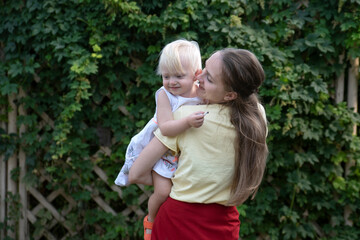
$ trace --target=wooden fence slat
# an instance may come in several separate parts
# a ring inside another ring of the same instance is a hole
[[[113,191],[117,192],[120,198],[122,198],[122,193],[121,188],[117,186],[114,184],[109,184],[108,178],[105,172],[100,168],[96,165],[94,165],[94,172],[99,176],[101,180],[107,184]],[[135,212],[139,217],[143,217],[145,214],[143,210],[137,206],[128,206],[128,208],[127,208],[120,213],[124,216],[128,216],[131,212]],[[144,193],[138,198],[139,204],[141,204],[151,196],[151,192],[145,190],[144,186],[139,184],[138,186]],[[110,156],[111,154],[111,149],[107,147],[101,147],[99,151],[95,153],[92,157],[95,161],[99,153],[102,153],[106,155],[106,156]]]
[[[68,209],[64,209],[61,213],[63,214],[61,215],[65,215],[69,213],[70,212],[72,208],[76,206],[76,201],[70,196],[65,193],[63,189],[59,189],[61,196],[62,196],[68,201],[69,205]]]
[[[27,198],[27,194],[26,185],[24,181],[24,178],[26,174],[26,156],[24,151],[22,147],[21,147],[19,151],[19,160],[20,172],[19,187],[19,191],[21,206],[21,216],[19,220],[19,240],[24,240],[29,239],[29,231],[27,221],[27,215],[26,217],[28,205]]]
[[[358,111],[358,80],[359,72],[358,74],[359,68],[359,58],[355,58],[357,59],[351,59],[350,64],[351,62],[351,66],[348,70],[348,95],[347,97],[348,107],[353,109],[353,111],[357,113]],[[358,134],[357,133],[357,129],[356,125],[354,125],[353,132],[354,135]]]
[[[24,181],[24,180],[26,173],[26,156],[22,146],[20,146],[19,153],[20,178],[19,181],[19,190],[21,206],[21,217],[19,221],[19,240],[24,240],[29,239],[29,234],[26,213],[27,215],[27,194],[26,185]],[[26,128],[24,124],[22,124],[19,129],[19,133],[20,139],[25,132],[26,132]],[[25,116],[26,112],[23,105],[19,105],[19,115],[21,116]],[[19,93],[19,98],[21,98],[25,97],[25,93],[21,87]]]
[[[113,191],[117,192],[120,198],[122,198],[122,192],[120,187],[118,187],[114,184],[112,185],[108,184],[108,178],[106,174],[102,169],[95,165],[94,168],[95,173],[99,176],[101,180],[105,182]],[[132,212],[134,212],[139,216],[143,217],[145,213],[139,208],[135,206],[128,206],[128,208],[127,208],[121,212],[122,215],[127,216]],[[143,202],[143,198],[139,198],[140,204]]]
[[[8,134],[17,134],[17,128],[16,124],[17,118],[17,107],[15,103],[16,98],[16,94],[15,93],[8,95],[8,101],[11,108],[11,110],[8,114]],[[11,172],[17,168],[17,154],[15,151],[12,156],[8,159],[7,164],[7,192],[14,194],[18,193],[17,188],[17,183],[11,179]],[[14,226],[13,230],[7,229],[7,236],[8,236],[15,239],[16,234],[15,231],[17,228],[14,221],[10,220],[7,222],[9,227],[10,226]],[[9,213],[9,211],[11,202],[7,202],[7,207]]]
[[[41,115],[41,118],[49,125],[53,128],[54,128],[54,122],[44,111]]]
[[[96,194],[92,194],[92,197],[95,202],[105,211],[112,214],[112,215],[116,216],[116,212],[103,200],[100,196]],[[89,186],[85,186],[85,189],[93,193],[95,192],[94,189]]]
[[[359,69],[359,58],[352,59],[352,57],[350,60],[351,66],[348,70],[348,96],[347,100],[348,104],[348,108],[352,108],[354,112],[358,113],[358,91]],[[349,205],[346,205],[344,209],[344,215],[345,225],[349,226],[353,226],[353,222],[350,218],[352,211]],[[353,159],[349,159],[347,163],[345,165],[345,177],[346,177],[350,174],[351,168],[351,167],[355,165],[355,160]],[[357,126],[358,125],[354,124],[353,129],[353,135],[356,136],[357,134]]]
[[[51,192],[46,198],[46,199],[48,202],[52,202],[60,193],[61,190],[59,188],[58,190]],[[35,207],[33,208],[31,212],[35,215],[37,215],[37,214],[40,210],[44,208],[44,207],[41,203],[40,201],[39,204]]]
[[[53,215],[55,219],[59,222],[72,234],[74,234],[73,229],[72,231],[71,227],[70,225],[69,227],[64,218],[49,202],[43,197],[41,193],[40,193],[35,189],[31,187],[28,188],[28,189],[31,194]]]
[[[36,217],[28,208],[27,211],[27,217],[30,222],[34,224],[36,221]]]
[[[340,75],[336,78],[335,83],[335,101],[337,104],[343,101],[344,100],[344,96],[345,78],[345,71],[341,71]],[[339,56],[339,63],[342,64],[343,64],[343,62],[345,54],[344,53]]]
[[[94,170],[95,173],[99,176],[101,180],[107,184],[113,191],[117,192],[120,198],[122,198],[122,193],[121,189],[114,184],[112,185],[108,184],[108,178],[105,172],[97,166],[95,165],[93,170]]]
[[[57,240],[57,238],[52,235],[49,231],[45,230],[44,229],[43,234],[48,240]],[[38,239],[40,239],[39,237]]]
[[[49,240],[49,239],[52,240],[56,240],[56,239],[50,232],[49,233],[47,229],[43,228],[35,239],[36,240],[40,239],[43,235],[44,236]],[[30,223],[35,224],[37,220],[35,215],[29,210],[27,210],[27,219],[28,219]]]
[[[5,200],[6,196],[6,168],[6,164],[4,160],[4,156],[2,154],[0,157],[0,222],[5,223],[6,208],[6,204]],[[5,235],[5,229],[1,229],[0,232],[0,239],[4,239]]]
[[[7,176],[6,174],[7,170],[7,166],[5,161],[4,160],[4,156],[2,155],[0,155],[0,222],[5,222],[6,210],[6,204],[5,200],[6,196],[6,189],[7,191],[6,184],[6,180]],[[0,239],[4,239],[5,237],[5,230],[4,228],[0,230]],[[5,122],[0,122],[0,127],[6,131],[7,131],[6,125]],[[1,110],[1,114],[4,114],[5,112],[2,108]]]
[[[29,187],[29,191],[42,205],[43,206],[49,211],[50,211],[54,218],[61,222],[65,221],[65,220],[51,204],[44,198],[42,194],[32,187]]]

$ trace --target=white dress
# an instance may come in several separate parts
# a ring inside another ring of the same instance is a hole
[[[133,136],[127,148],[125,158],[125,162],[118,175],[115,181],[115,184],[121,186],[129,186],[128,175],[129,171],[134,162],[141,152],[154,136],[153,132],[158,128],[157,122],[156,109],[154,116],[137,135]],[[154,166],[153,170],[163,177],[170,178],[172,177],[177,167],[177,156],[171,155],[169,150]],[[162,87],[156,91],[155,96],[156,104],[157,106],[157,100],[160,90],[164,90],[166,93],[169,99],[172,111],[173,112],[181,106],[184,105],[198,105],[201,101],[198,97],[192,98],[186,98],[179,96],[173,95],[169,92],[163,87]]]

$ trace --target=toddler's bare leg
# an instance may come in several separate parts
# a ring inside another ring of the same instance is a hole
[[[149,199],[148,204],[148,209],[149,213],[148,220],[153,222],[158,211],[162,203],[166,200],[169,195],[172,185],[171,179],[163,177],[156,173],[156,172],[152,171],[154,190],[154,192]]]

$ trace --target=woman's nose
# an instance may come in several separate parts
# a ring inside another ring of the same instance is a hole
[[[203,81],[203,77],[204,75],[203,74],[199,74],[197,77],[197,79],[201,84]]]
[[[198,77],[202,72],[201,68],[200,70],[199,68],[195,73],[195,77]]]

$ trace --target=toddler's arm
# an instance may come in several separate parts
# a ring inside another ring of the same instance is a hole
[[[175,136],[183,132],[191,127],[199,128],[198,127],[202,126],[204,118],[204,112],[202,111],[195,112],[186,117],[178,120],[174,120],[173,115],[170,104],[170,102],[165,92],[166,91],[160,91],[158,96],[157,103],[157,115],[158,125],[161,131],[162,135],[167,136]]]

